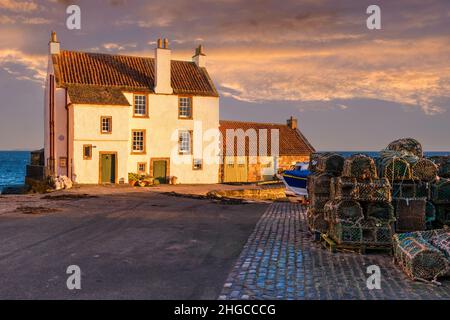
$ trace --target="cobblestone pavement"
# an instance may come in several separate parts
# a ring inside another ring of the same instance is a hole
[[[220,300],[237,299],[365,299],[450,299],[450,280],[443,281],[441,286],[410,280],[403,272],[394,265],[392,258],[388,253],[381,253],[361,255],[356,253],[346,252],[332,253],[322,248],[320,243],[314,242],[307,228],[306,222],[305,211],[301,205],[293,203],[274,203],[267,210],[257,224],[228,278],[219,297]],[[381,289],[369,290],[366,285],[368,275],[366,272],[369,265],[378,265],[381,270]]]

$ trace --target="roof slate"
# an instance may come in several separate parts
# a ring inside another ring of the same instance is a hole
[[[223,144],[222,148],[224,156],[226,154],[227,138],[226,140],[227,129],[234,129],[232,130],[242,129],[244,132],[250,129],[256,130],[257,136],[257,143],[256,150],[250,150],[249,142],[246,141],[245,149],[245,154],[253,156],[257,155],[260,143],[259,130],[263,129],[267,129],[267,155],[272,155],[271,144],[271,135],[270,130],[279,130],[279,155],[297,155],[304,156],[308,155],[315,150],[309,142],[298,129],[292,129],[284,124],[264,123],[248,122],[236,121],[220,120],[220,129],[223,139]],[[234,153],[237,155],[237,139],[235,139]]]
[[[59,53],[52,56],[56,79],[58,87],[67,87],[71,85],[97,86],[104,87],[113,87],[118,88],[124,91],[137,91],[153,93],[155,78],[155,58],[118,55],[69,51],[64,50]],[[171,60],[171,84],[175,94],[183,94],[218,97],[217,91],[206,69],[198,66],[194,62]]]

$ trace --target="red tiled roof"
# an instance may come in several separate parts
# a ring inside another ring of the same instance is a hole
[[[144,91],[153,92],[155,76],[154,58],[105,54],[68,51],[63,51],[59,54],[53,55],[53,62],[55,69],[55,75],[58,86],[65,87],[69,85],[82,85],[110,87],[117,87],[124,90],[135,91]],[[200,68],[193,62],[171,60],[171,84],[175,94],[187,94],[207,96],[219,96],[205,68]]]
[[[259,132],[260,129],[267,129],[267,155],[272,155],[271,147],[271,135],[270,130],[277,129],[279,137],[279,155],[308,155],[316,151],[308,141],[298,129],[292,129],[286,125],[282,124],[248,122],[220,120],[220,130],[223,140],[223,147],[222,145],[223,154],[226,155],[226,149],[227,143],[226,139],[227,133],[227,129],[241,129],[245,132],[249,129],[255,129],[257,136],[257,143],[256,150],[248,150],[250,149],[248,137],[246,138],[245,153],[247,155],[257,155],[257,151],[259,148],[260,141]],[[235,139],[235,154],[237,154],[237,139]]]

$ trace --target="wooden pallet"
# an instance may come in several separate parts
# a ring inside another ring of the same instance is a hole
[[[361,254],[366,254],[367,251],[385,251],[392,252],[392,245],[379,245],[357,244],[338,244],[326,234],[321,234],[321,242],[324,247],[331,252],[334,253],[338,251],[348,251],[357,252]]]

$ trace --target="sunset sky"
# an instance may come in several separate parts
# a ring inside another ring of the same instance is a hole
[[[394,139],[411,136],[422,142],[426,151],[450,151],[450,0],[388,0],[384,1],[348,0],[223,0],[205,1],[185,0],[155,1],[112,0],[108,1],[0,0],[0,150],[41,148],[43,144],[43,83],[46,73],[48,43],[51,30],[56,30],[62,49],[94,52],[115,53],[153,57],[156,38],[168,37],[174,59],[189,60],[198,44],[203,44],[207,55],[207,68],[221,95],[220,108],[221,119],[272,122],[284,122],[291,115],[297,116],[301,130],[318,150],[380,150]],[[371,3],[381,6],[382,30],[369,30],[366,26],[366,9]],[[81,6],[81,30],[67,30],[66,25],[66,9],[71,3]]]

